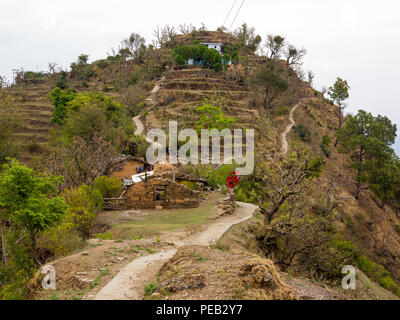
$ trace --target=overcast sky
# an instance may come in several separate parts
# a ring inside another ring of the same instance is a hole
[[[303,69],[314,71],[316,88],[329,87],[338,76],[348,80],[351,88],[348,112],[356,112],[360,107],[375,114],[386,115],[400,127],[400,116],[397,85],[400,74],[400,1],[396,0],[278,0],[274,1],[246,0],[233,26],[234,29],[244,22],[256,28],[258,33],[265,38],[268,33],[279,34],[295,45],[306,48],[308,52]],[[213,30],[222,25],[234,0],[206,0],[200,1],[154,0],[150,1],[136,0],[62,0],[0,0],[0,74],[11,78],[11,69],[22,67],[26,70],[46,70],[48,62],[56,62],[62,66],[68,66],[81,53],[89,54],[92,61],[105,57],[112,47],[117,48],[121,40],[133,32],[141,33],[150,43],[152,38],[153,30],[157,25],[189,23],[199,26],[203,21],[208,28]],[[229,28],[242,0],[237,0],[235,7],[226,25]],[[400,138],[397,149],[400,155]]]

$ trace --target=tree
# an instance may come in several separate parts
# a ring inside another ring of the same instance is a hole
[[[216,129],[221,130],[229,128],[231,124],[235,123],[236,121],[235,119],[230,117],[226,117],[222,111],[221,107],[215,106],[209,104],[205,104],[197,108],[197,110],[200,114],[200,117],[196,124],[197,131],[204,129]]]
[[[331,179],[327,186],[318,192],[318,201],[315,207],[317,212],[324,217],[330,216],[335,210],[341,206],[344,201],[350,200],[347,198],[341,197],[337,189],[339,185]]]
[[[337,112],[338,122],[338,129],[342,128],[343,122],[343,111],[346,107],[347,106],[342,103],[349,98],[349,90],[350,88],[346,80],[342,80],[341,78],[337,78],[337,79],[333,86],[329,87],[328,94],[335,103],[337,104],[338,108],[336,114]],[[337,147],[338,143],[337,139],[334,146]]]
[[[49,97],[52,102],[52,103],[55,108],[53,112],[53,116],[51,120],[51,122],[57,124],[62,125],[66,117],[68,112],[67,108],[67,104],[71,101],[76,97],[76,93],[71,89],[69,89],[65,91],[58,87],[55,88],[49,93]]]
[[[248,48],[250,51],[255,52],[258,48],[258,47],[262,40],[261,36],[256,34],[255,32],[255,28],[249,27],[245,22],[241,27],[237,28],[233,33],[235,37],[239,40],[241,46],[244,47]]]
[[[58,64],[54,62],[51,62],[49,63],[48,64],[49,73],[51,74],[55,74],[56,73],[56,69]]]
[[[282,51],[285,45],[285,38],[282,37],[278,35],[273,35],[269,34],[266,41],[265,45],[268,52],[267,53],[269,59],[278,58],[279,58]]]
[[[70,141],[65,141],[50,155],[47,164],[48,170],[53,174],[62,175],[65,179],[65,187],[77,187],[83,184],[91,185],[99,177],[105,174],[112,165],[118,154],[115,147],[114,143],[100,132],[97,132],[88,140],[78,136],[74,137]]]
[[[286,80],[279,76],[274,70],[274,64],[268,63],[259,68],[251,78],[250,83],[253,88],[257,94],[261,95],[263,103],[265,109],[269,109],[274,99],[282,92],[286,91],[289,86]]]
[[[131,33],[131,35],[126,39],[122,41],[122,47],[120,50],[120,54],[122,55],[124,51],[125,49],[126,51],[128,56],[132,57],[133,59],[137,59],[141,57],[141,52],[145,46],[146,40],[140,34],[136,33]]]
[[[9,84],[6,77],[2,76],[0,76],[0,89],[5,88],[9,86]]]
[[[286,59],[286,62],[288,66],[299,66],[303,64],[303,59],[304,57],[307,53],[306,49],[299,49],[294,46],[290,44],[289,43],[284,51],[284,55]]]
[[[88,62],[89,58],[89,55],[84,54],[80,54],[82,55],[78,56],[78,65],[81,66],[86,66]]]
[[[192,24],[187,25],[189,24],[183,23],[185,24],[180,24],[179,26],[179,30],[183,35],[184,33],[184,35],[193,33],[196,29]]]
[[[153,34],[155,38],[155,47],[159,48],[169,44],[174,47],[174,41],[177,34],[175,27],[167,25],[161,28],[159,26],[154,30]]]
[[[312,70],[309,70],[308,73],[308,81],[307,81],[312,88],[313,84],[315,76]]]
[[[58,222],[66,211],[67,207],[63,198],[57,196],[58,191],[56,186],[62,182],[61,177],[47,176],[40,176],[31,169],[19,164],[17,161],[11,161],[10,163],[3,165],[0,175],[0,231],[2,247],[3,261],[3,265],[7,265],[8,261],[7,255],[6,238],[6,234],[20,229],[20,237],[24,237],[25,231],[29,237],[32,257],[36,264],[40,264],[36,243],[38,235]]]
[[[277,160],[273,159],[270,163],[261,164],[256,167],[255,175],[256,179],[262,187],[258,196],[258,203],[260,207],[261,213],[264,217],[264,224],[269,225],[283,204],[294,199],[297,201],[307,196],[310,190],[310,180],[319,176],[322,170],[323,161],[319,158],[315,158],[308,160],[306,155],[297,150],[284,159],[282,158]]]
[[[395,143],[397,127],[386,117],[379,116],[375,117],[370,113],[361,110],[354,116],[350,116],[343,128],[339,129],[336,135],[340,146],[340,153],[350,154],[352,161],[351,166],[356,171],[355,182],[356,191],[355,192],[355,197],[358,201],[361,191],[369,188],[369,186],[364,186],[365,183],[369,183],[376,174],[376,170],[382,170],[382,164],[391,159],[394,151],[389,147]]]
[[[394,155],[390,158],[379,162],[371,172],[368,180],[371,190],[379,201],[378,205],[383,209],[386,204],[391,204],[395,210],[398,208],[398,191],[400,184],[400,161],[398,157]]]
[[[139,114],[141,110],[145,107],[145,101],[147,97],[147,92],[143,87],[143,86],[139,84],[134,84],[136,85],[131,86],[123,93],[121,97],[121,101],[131,116],[135,116]]]

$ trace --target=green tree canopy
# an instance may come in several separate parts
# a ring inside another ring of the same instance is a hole
[[[394,144],[396,138],[397,126],[390,121],[387,117],[380,116],[374,117],[371,113],[361,110],[354,116],[349,116],[345,126],[338,131],[336,135],[340,144],[339,151],[351,155],[352,163],[352,167],[356,172],[355,180],[356,190],[355,196],[358,200],[361,190],[364,189],[363,184],[371,181],[372,177],[376,176],[377,170],[382,170],[385,166],[381,165],[393,159],[393,151],[390,146]]]
[[[250,82],[257,94],[262,95],[263,104],[266,109],[270,108],[273,100],[282,92],[286,91],[289,86],[286,80],[284,79],[275,72],[275,68],[273,62],[265,64],[251,77]]]
[[[36,245],[36,240],[38,235],[58,222],[66,211],[67,207],[63,198],[57,196],[58,192],[57,185],[63,181],[60,177],[46,176],[41,176],[37,174],[31,169],[19,164],[16,160],[4,165],[0,174],[0,223],[2,228],[21,229],[26,230],[30,239],[30,244],[34,261],[38,263],[38,259]]]
[[[229,126],[237,121],[231,117],[226,117],[222,110],[222,108],[208,104],[205,104],[197,108],[197,110],[200,114],[200,117],[196,124],[196,127],[199,132],[202,129],[216,129],[221,130],[231,127]]]

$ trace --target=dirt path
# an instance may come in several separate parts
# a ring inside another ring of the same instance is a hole
[[[303,102],[303,100],[302,100],[294,106],[291,111],[289,116],[289,120],[290,124],[286,127],[285,131],[281,133],[281,152],[278,154],[276,155],[286,155],[288,152],[288,145],[287,136],[291,131],[295,124],[294,117],[293,119],[294,113]]]
[[[215,243],[233,226],[251,218],[257,208],[255,205],[244,203],[238,203],[239,208],[236,211],[234,215],[222,217],[207,226],[204,231],[189,237],[181,241],[175,241],[176,248],[168,251],[162,251],[156,254],[136,259],[121,270],[116,277],[112,280],[96,295],[95,300],[137,300],[142,298],[143,294],[143,286],[155,278],[159,270],[163,264],[173,257],[179,247],[190,245],[197,245],[206,246]]]

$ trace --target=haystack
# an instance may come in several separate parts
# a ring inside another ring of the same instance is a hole
[[[156,165],[155,166],[154,171],[154,175],[160,175],[165,173],[172,172],[176,169],[175,168],[173,165],[166,163],[160,163]]]

